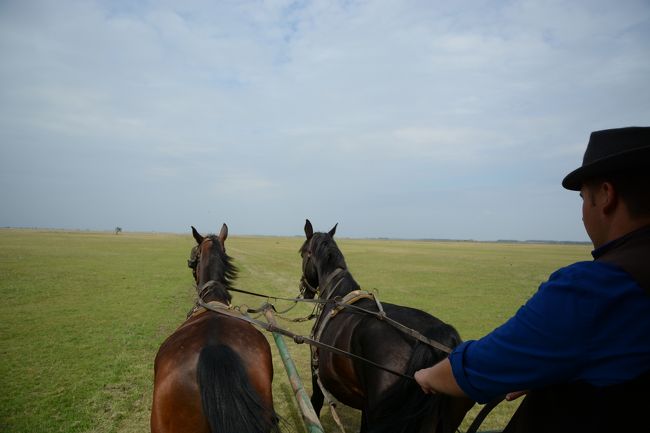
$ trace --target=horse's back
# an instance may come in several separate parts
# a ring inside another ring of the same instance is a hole
[[[379,352],[382,358],[386,348],[402,349],[408,353],[415,344],[415,339],[397,328],[373,315],[360,313],[350,309],[345,309],[338,315],[342,316],[338,324],[327,327],[340,329],[332,332],[345,336],[351,342],[355,340],[364,343],[356,347],[367,353]],[[459,334],[455,328],[438,318],[424,311],[414,308],[388,303],[382,303],[382,308],[388,318],[431,339],[448,347],[453,348],[462,342]],[[355,307],[375,312],[378,310],[375,300],[365,299],[355,303]],[[339,337],[338,342],[346,343]],[[446,356],[441,352],[440,357]]]
[[[388,317],[405,326],[419,332],[429,338],[450,348],[454,347],[462,342],[459,333],[453,326],[426,312],[415,308],[386,303],[382,305]]]
[[[162,343],[157,354],[155,363],[157,368],[161,363],[170,362],[181,364],[189,363],[195,365],[199,353],[203,347],[208,346],[225,345],[231,347],[248,364],[254,364],[256,368],[264,368],[264,362],[259,366],[261,356],[263,362],[271,358],[271,351],[268,341],[261,332],[245,321],[211,312],[207,312],[187,321],[182,325]]]
[[[396,371],[406,371],[410,363],[416,343],[415,339],[374,316],[360,313],[354,309],[343,309],[326,323],[320,341],[337,347]],[[361,409],[371,395],[382,394],[398,382],[399,377],[386,371],[365,365],[361,362],[342,357],[326,351],[320,351],[319,369],[326,387],[344,403],[350,406]],[[460,337],[454,328],[428,313],[412,308],[383,302],[382,306],[388,317],[445,345],[454,346],[460,342]],[[355,307],[359,307],[371,311],[377,311],[375,300],[365,299],[354,303]],[[437,350],[434,359],[441,359],[446,355]],[[375,388],[370,392],[369,387]]]

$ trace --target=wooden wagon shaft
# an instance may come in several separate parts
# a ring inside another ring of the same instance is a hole
[[[323,428],[314,410],[310,400],[303,386],[295,365],[288,351],[282,335],[276,332],[272,332],[275,342],[284,365],[304,422],[306,428],[308,433],[324,433]],[[265,316],[270,324],[275,327],[276,322],[271,308],[266,308],[264,312]]]

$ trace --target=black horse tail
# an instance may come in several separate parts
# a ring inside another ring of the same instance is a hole
[[[213,433],[258,433],[279,432],[278,425],[278,418],[273,409],[265,406],[251,384],[240,356],[229,347],[224,345],[205,346],[198,357],[197,376],[201,397],[203,412]]]
[[[401,378],[391,389],[386,392],[385,397],[372,411],[376,419],[380,419],[378,432],[385,433],[407,433],[423,431],[434,431],[438,433],[455,433],[458,424],[448,418],[451,411],[451,397],[443,394],[425,394],[417,383],[412,377],[417,370],[432,366],[448,355],[425,344],[416,342],[405,373],[409,378]],[[455,346],[459,343],[455,341],[451,344]]]

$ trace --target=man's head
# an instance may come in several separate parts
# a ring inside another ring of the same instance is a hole
[[[597,247],[636,228],[650,223],[650,127],[632,127],[592,132],[585,154],[582,166],[565,177],[562,183],[565,188],[580,191],[583,198],[583,219],[587,233]]]
[[[646,172],[650,171],[650,127],[629,127],[625,128],[611,129],[592,132],[583,160],[582,166],[568,174],[561,183],[568,190],[579,191],[585,181],[599,178],[605,175],[615,175],[622,177],[629,174]]]

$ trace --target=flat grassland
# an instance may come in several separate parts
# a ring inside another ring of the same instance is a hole
[[[194,301],[195,291],[186,261],[194,241],[191,235],[85,232],[0,229],[0,431],[5,433],[32,432],[148,432],[152,391],[153,361],[160,343],[181,324]],[[559,245],[338,239],[338,243],[356,280],[367,290],[374,290],[382,301],[420,308],[455,326],[466,340],[480,337],[510,317],[555,269],[579,260],[590,260],[588,245]],[[283,297],[297,297],[301,263],[298,250],[304,238],[248,237],[231,236],[225,245],[240,270],[237,287]],[[274,400],[277,412],[282,416],[284,432],[304,432],[280,357],[268,335],[275,354]],[[305,386],[310,393],[308,346],[286,341]],[[482,426],[482,430],[502,429],[518,403],[502,403]],[[359,429],[359,411],[343,408],[340,414],[349,433]],[[233,304],[258,307],[265,299],[234,293]],[[307,335],[312,323],[293,324],[279,320],[279,325]],[[322,409],[322,422],[327,433],[337,431],[327,408]],[[308,305],[299,304],[285,316],[300,317],[311,312]],[[464,422],[465,429],[481,407],[475,407]],[[274,301],[279,311],[292,305],[287,301]]]

